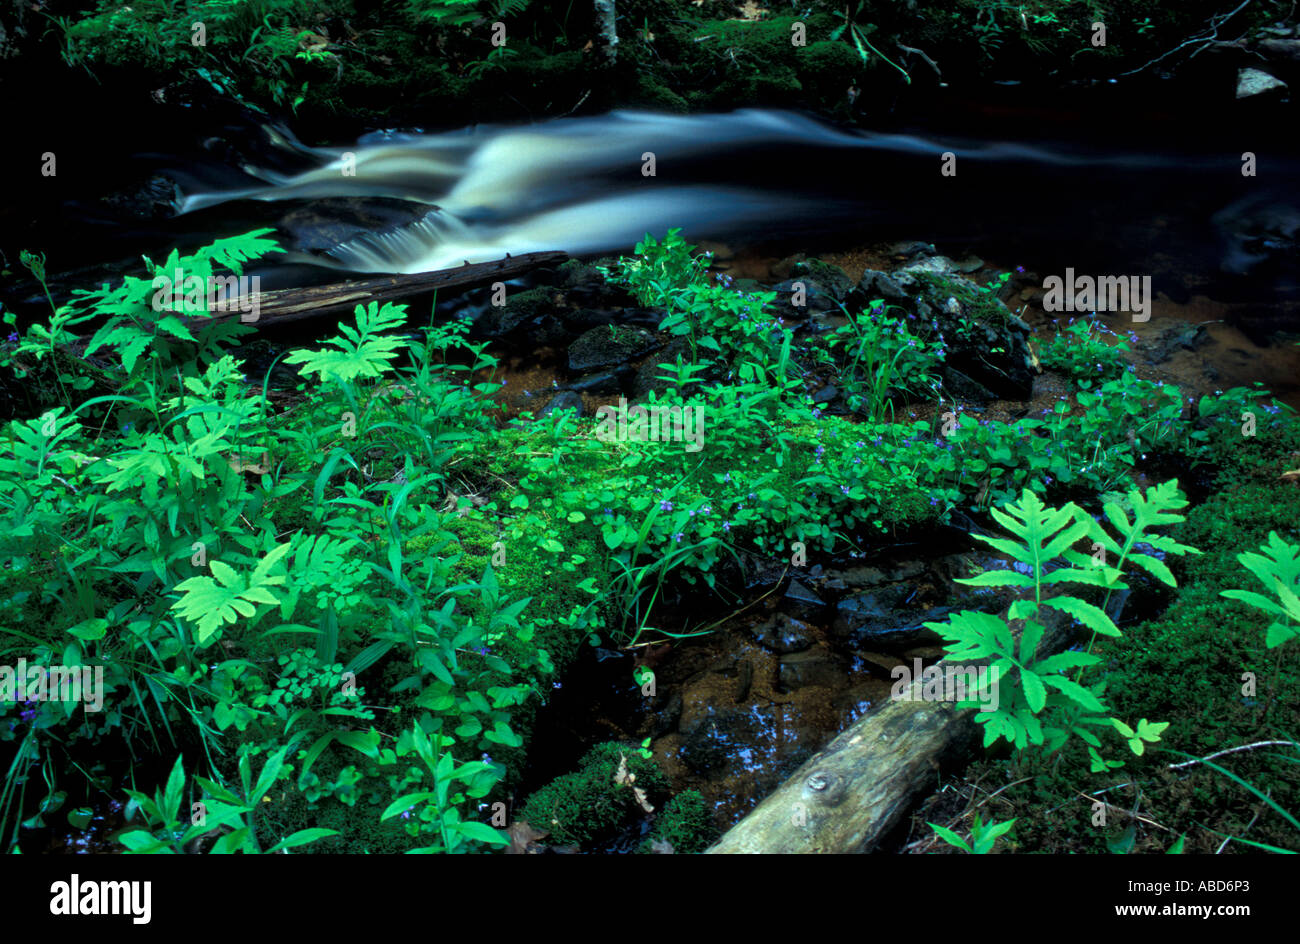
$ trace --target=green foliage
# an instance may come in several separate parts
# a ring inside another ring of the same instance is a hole
[[[701,854],[720,837],[720,832],[714,824],[703,796],[698,791],[688,790],[674,796],[657,815],[650,835],[640,847],[641,852],[654,852],[657,844],[667,844],[675,854]]]
[[[1271,531],[1266,544],[1259,550],[1263,553],[1242,552],[1236,559],[1275,596],[1276,600],[1253,591],[1232,589],[1221,591],[1222,596],[1242,601],[1274,617],[1266,632],[1266,646],[1272,649],[1300,636],[1300,563],[1300,545],[1289,543]]]
[[[984,823],[977,812],[973,819],[970,842],[968,842],[950,829],[930,823],[928,824],[937,836],[947,843],[968,854],[987,854],[992,852],[997,840],[1014,826],[1016,820],[1014,819],[998,823]]]
[[[1063,332],[1058,328],[1055,336],[1039,355],[1040,364],[1045,368],[1061,370],[1089,386],[1118,379],[1125,369],[1126,361],[1124,356],[1130,349],[1127,341],[1119,340],[1113,345],[1101,339],[1102,334],[1110,333],[1102,324],[1086,319],[1073,319]]]
[[[817,351],[823,363],[834,364],[845,387],[848,405],[873,419],[883,421],[892,405],[891,400],[900,396],[918,397],[936,390],[939,383],[938,370],[946,356],[942,339],[935,341],[928,330],[914,332],[903,317],[890,317],[883,300],[871,301],[869,310],[849,317],[848,323],[835,329],[828,338],[826,349]]]
[[[321,38],[300,26],[313,20],[312,14],[347,15],[353,10],[349,0],[331,0],[324,5],[296,0],[198,0],[181,4],[178,0],[143,0],[124,6],[111,0],[100,0],[95,12],[79,19],[63,18],[55,20],[63,34],[63,59],[70,65],[82,65],[89,71],[105,66],[157,70],[191,70],[216,89],[246,104],[243,92],[265,89],[276,105],[290,105],[295,111],[305,98],[309,82],[303,80],[303,68],[337,58]],[[202,24],[202,34],[196,31],[196,24]]]
[[[531,0],[407,0],[406,7],[408,13],[415,21],[454,26],[462,26],[484,18],[494,21],[518,15],[528,8]]]
[[[1021,751],[1031,744],[1057,752],[1074,734],[1087,743],[1097,771],[1116,765],[1096,753],[1102,742],[1090,728],[1113,727],[1128,739],[1134,753],[1141,755],[1144,742],[1156,742],[1164,726],[1140,722],[1137,732],[1110,716],[1103,678],[1086,687],[1079,683],[1086,669],[1101,662],[1092,652],[1097,635],[1116,637],[1122,635],[1103,607],[1073,595],[1044,596],[1043,587],[1069,583],[1102,588],[1107,594],[1128,587],[1123,581],[1125,564],[1136,565],[1167,586],[1177,585],[1162,556],[1198,552],[1150,529],[1183,521],[1176,511],[1186,506],[1174,481],[1146,492],[1132,491],[1127,496],[1133,519],[1119,502],[1107,502],[1103,512],[1115,535],[1072,503],[1060,509],[1046,508],[1036,494],[1026,489],[1020,501],[992,511],[993,517],[1018,540],[972,535],[1022,564],[1023,570],[990,571],[959,582],[978,587],[1010,587],[1033,592],[1033,600],[1022,598],[1012,603],[1006,618],[964,609],[945,622],[925,624],[949,640],[947,650],[953,661],[990,659],[994,685],[999,685],[997,709],[981,712],[975,721],[984,725],[985,746],[1004,738]],[[1055,610],[1079,622],[1093,634],[1086,652],[1069,651],[1039,658],[1038,647],[1048,629],[1042,621],[1045,609]],[[1092,542],[1096,556],[1083,555],[1072,547],[1086,538]],[[1024,621],[1018,644],[1012,634],[1011,621]],[[979,707],[980,701],[968,697],[963,707]],[[1152,555],[1138,551],[1139,544],[1152,548]],[[1114,555],[1114,567],[1105,563],[1106,555]]]
[[[181,757],[177,759],[165,787],[156,791],[152,798],[140,791],[127,791],[132,801],[128,804],[127,819],[132,819],[134,807],[141,812],[149,828],[124,831],[117,839],[131,853],[183,853],[187,844],[212,831],[223,830],[209,851],[215,854],[239,852],[247,854],[263,852],[258,841],[257,820],[262,801],[275,785],[284,769],[286,747],[268,758],[254,784],[249,751],[242,751],[239,760],[239,788],[233,788],[205,778],[196,778],[196,783],[203,788],[204,799],[182,815],[182,801],[185,790],[185,778]],[[269,854],[309,844],[334,834],[333,830],[317,828],[299,831],[276,842],[264,851]],[[192,823],[186,829],[186,818]]]
[[[653,807],[667,794],[667,781],[654,763],[639,756],[635,749],[611,741],[594,747],[582,758],[577,771],[561,776],[532,794],[520,810],[518,817],[536,829],[549,831],[552,844],[591,844],[610,840],[644,812],[635,792],[640,789]],[[620,767],[632,778],[618,778]]]

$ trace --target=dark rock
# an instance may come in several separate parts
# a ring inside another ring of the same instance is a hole
[[[622,391],[624,382],[632,373],[630,368],[622,368],[612,371],[606,371],[585,375],[564,385],[563,389],[580,392],[593,393],[616,393]]]
[[[824,404],[829,403],[834,400],[839,396],[839,390],[833,385],[828,384],[813,394],[813,402],[819,404]]]
[[[538,415],[545,416],[558,409],[572,409],[576,411],[577,416],[582,417],[584,408],[581,395],[571,391],[563,391],[551,399],[541,410]]]
[[[276,227],[289,233],[288,247],[303,252],[322,254],[354,239],[360,239],[370,243],[386,234],[417,224],[439,208],[428,205],[394,198],[372,197],[334,197],[315,199],[304,205],[295,206],[280,217]]]
[[[936,255],[936,247],[932,244],[920,241],[913,240],[895,243],[889,247],[889,254],[904,260],[912,260],[926,256]]]
[[[917,316],[914,329],[935,331],[946,345],[945,377],[967,390],[973,399],[1028,400],[1032,394],[1034,373],[1027,343],[1028,332],[1022,320],[1014,318],[1003,302],[964,277],[942,271],[943,257],[936,257],[926,262],[940,270],[928,269],[921,265],[895,273],[893,278],[910,299],[901,307],[913,309]]]
[[[854,289],[854,283],[844,271],[838,267],[816,259],[810,259],[795,264],[791,269],[791,281],[817,282],[823,292],[837,303],[843,302]]]
[[[615,259],[601,259],[594,262],[586,262],[578,260],[569,260],[557,267],[554,282],[563,292],[566,302],[572,306],[582,308],[620,308],[636,304],[635,299],[625,287],[607,281],[599,269],[600,266],[616,266]]]
[[[783,692],[790,692],[809,687],[821,687],[831,689],[838,689],[844,686],[848,672],[846,664],[824,650],[798,652],[786,655],[781,658],[778,669],[778,689]]]
[[[1147,350],[1149,363],[1158,364],[1170,359],[1178,349],[1195,350],[1209,342],[1204,325],[1181,322],[1177,322],[1164,329],[1157,339],[1149,344]]]
[[[154,220],[170,218],[175,215],[176,205],[179,195],[176,184],[171,179],[158,175],[153,175],[136,186],[113,193],[102,199],[108,204],[131,218],[142,220]],[[3,47],[3,36],[0,32],[0,47]]]
[[[769,307],[772,314],[786,321],[803,321],[814,315],[838,311],[838,305],[832,296],[818,283],[809,279],[805,280],[791,279],[777,284],[772,289],[777,292],[777,297]],[[802,304],[796,304],[796,293],[801,284],[803,288]]]
[[[941,372],[944,387],[951,397],[963,401],[979,403],[986,403],[996,399],[995,395],[985,387],[957,369],[945,365]]]
[[[632,382],[632,400],[644,400],[651,391],[661,393],[668,388],[669,382],[659,376],[662,372],[661,363],[675,363],[677,356],[682,355],[686,361],[687,345],[683,339],[675,338],[663,350],[648,358],[640,365]]]
[[[874,270],[866,270],[855,291],[852,300],[864,308],[873,300],[882,299],[891,304],[906,302],[909,296],[894,278],[886,273]]]
[[[782,654],[798,652],[808,649],[815,643],[815,637],[811,626],[804,622],[779,613],[768,618],[750,629],[750,633],[759,644],[770,651]]]
[[[663,707],[655,710],[651,713],[649,734],[652,739],[657,739],[675,731],[683,712],[683,698],[680,691],[675,691],[665,699],[662,695],[657,697],[656,701],[663,701]]]
[[[798,580],[792,578],[782,601],[787,607],[806,614],[815,614],[827,605],[819,596]]]
[[[951,611],[950,607],[935,607],[920,612],[904,608],[904,601],[913,591],[906,585],[899,585],[862,593],[843,599],[838,605],[832,631],[855,648],[862,648],[874,651],[894,652],[920,645],[934,644],[942,638],[924,626],[924,622],[941,620]]]
[[[500,306],[490,306],[475,320],[474,327],[476,334],[492,338],[500,338],[530,334],[554,315],[556,308],[554,290],[546,288],[535,288],[527,290],[507,293],[504,304]]]
[[[580,336],[569,347],[569,368],[574,371],[585,371],[622,365],[654,349],[660,343],[654,335],[642,328],[616,325],[591,329]]]

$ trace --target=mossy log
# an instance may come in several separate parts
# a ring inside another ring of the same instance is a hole
[[[240,317],[259,326],[282,323],[342,311],[350,312],[358,305],[409,298],[448,288],[464,288],[516,277],[537,267],[563,263],[569,256],[560,250],[528,253],[485,263],[467,264],[457,268],[414,274],[399,274],[305,288],[290,288],[257,293],[248,300],[238,299],[225,311],[213,310],[211,318]]]
[[[780,853],[863,853],[872,851],[886,834],[905,816],[917,792],[936,783],[936,774],[945,759],[961,755],[979,743],[974,709],[958,711],[952,702],[892,699],[865,714],[811,759],[722,837],[709,854]],[[1046,608],[1041,613],[1047,629],[1038,651],[1043,655],[1064,649],[1074,634],[1069,620]],[[919,699],[922,680],[914,678],[909,694]]]

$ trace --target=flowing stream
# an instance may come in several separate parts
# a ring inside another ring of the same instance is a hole
[[[257,204],[386,198],[410,202],[410,221],[357,233],[314,255],[294,254],[283,259],[356,272],[415,273],[550,248],[584,256],[627,249],[645,234],[681,226],[689,238],[808,248],[885,237],[912,237],[947,245],[998,247],[1043,267],[1147,274],[1174,288],[1193,272],[1217,282],[1219,294],[1290,296],[1298,286],[1293,245],[1300,221],[1293,181],[1300,180],[1300,160],[1271,153],[1261,177],[1242,177],[1241,155],[1229,146],[1160,150],[1082,133],[1077,140],[1009,143],[926,133],[847,132],[791,111],[743,110],[727,114],[678,116],[626,111],[519,127],[491,126],[439,134],[374,132],[348,147],[305,147],[284,129],[265,129],[266,148],[216,187],[182,170],[179,212],[207,218],[235,208],[244,220],[276,224],[276,211]],[[948,153],[950,176],[941,172]]]

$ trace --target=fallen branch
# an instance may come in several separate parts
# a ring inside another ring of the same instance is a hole
[[[258,314],[249,322],[261,325],[282,323],[342,311],[352,311],[357,305],[415,297],[451,287],[463,288],[515,277],[539,266],[555,264],[569,259],[565,252],[550,251],[531,253],[478,264],[465,263],[462,267],[423,273],[393,275],[306,288],[293,288],[257,293],[246,299],[233,300],[226,310],[213,310],[210,319],[241,317],[251,310]],[[209,322],[210,318],[189,318],[191,326]]]
[[[1244,0],[1239,6],[1229,13],[1217,15],[1211,18],[1207,27],[1210,31],[1209,35],[1204,35],[1190,39],[1160,56],[1135,69],[1119,74],[1119,77],[1135,74],[1161,61],[1169,56],[1190,45],[1197,43],[1202,43],[1203,47],[1218,42],[1218,31],[1226,22],[1251,3],[1251,0]],[[1193,56],[1202,50],[1198,49]]]
[[[1300,747],[1300,743],[1284,740],[1273,740],[1257,742],[1223,750],[1201,758],[1197,758],[1181,763],[1168,765],[1169,769],[1181,769],[1211,760],[1223,756],[1243,751],[1272,746],[1289,746]]]
[[[908,46],[901,43],[896,43],[897,47],[904,52],[917,55],[933,69],[938,77],[942,78],[941,72],[936,62],[932,59],[923,51],[917,48]]]

